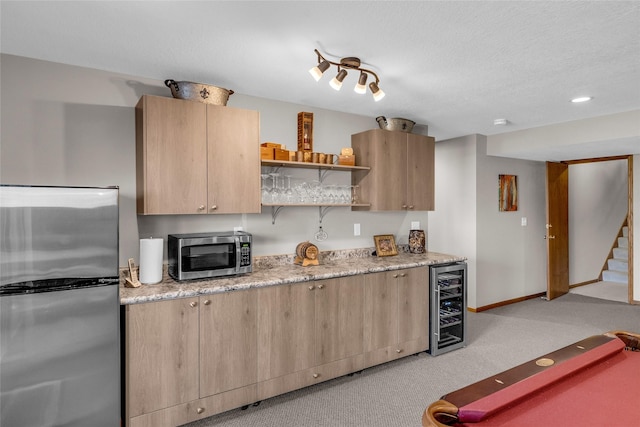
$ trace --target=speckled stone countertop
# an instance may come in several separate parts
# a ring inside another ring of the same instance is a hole
[[[320,252],[319,257],[320,265],[303,267],[293,263],[294,255],[267,256],[254,258],[253,272],[243,275],[201,280],[176,281],[169,276],[165,268],[163,280],[159,284],[142,285],[137,288],[128,288],[124,286],[125,271],[123,268],[120,289],[120,302],[124,305],[191,297],[237,290],[310,281],[407,268],[464,261],[465,257],[449,255],[433,252],[422,254],[409,254],[406,247],[398,246],[399,255],[394,256],[380,257],[372,256],[373,248]]]

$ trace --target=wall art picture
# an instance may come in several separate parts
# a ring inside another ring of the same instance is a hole
[[[499,211],[518,211],[518,202],[517,179],[517,175],[507,175],[499,174]]]

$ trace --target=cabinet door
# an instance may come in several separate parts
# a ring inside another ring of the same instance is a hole
[[[125,398],[128,418],[148,413],[199,398],[198,357],[198,298],[176,300],[130,305],[125,307],[126,342],[125,351],[126,363]]]
[[[388,131],[380,129],[372,130],[352,135],[352,145],[358,164],[372,167],[369,171],[352,171],[352,184],[360,186],[360,193],[362,201],[372,205],[366,208],[354,207],[353,210],[367,210],[376,211],[403,210],[407,203],[406,198],[406,188],[407,184],[406,163],[407,153],[406,148],[406,133]]]
[[[315,282],[316,290],[315,310],[316,314],[315,335],[316,365],[322,365],[334,361],[343,359],[363,353],[363,314],[364,300],[363,277],[359,275],[336,279],[332,279]]]
[[[404,343],[417,340],[422,340],[427,339],[427,346],[420,350],[426,350],[428,345],[429,329],[429,272],[428,267],[419,267],[399,271],[398,290],[398,343]]]
[[[407,210],[434,210],[434,168],[435,142],[434,138],[421,135],[411,134],[407,134],[407,163],[406,167],[407,175]]]
[[[393,276],[395,272],[370,273],[364,276],[365,305],[364,310],[364,351],[367,352],[394,347],[397,342],[398,295],[397,290],[397,282]]]
[[[258,380],[263,381],[310,368],[315,366],[314,339],[315,315],[315,286],[309,283],[292,285],[282,285],[262,288],[258,290]]]
[[[257,294],[255,290],[248,290],[216,294],[200,298],[200,398],[257,383]]]
[[[143,96],[136,108],[136,162],[137,184],[137,214],[183,214],[206,213],[207,199],[207,164],[206,105],[201,103],[154,96]]]
[[[208,165],[208,213],[261,213],[260,172],[259,115],[257,111],[218,106],[207,105]]]

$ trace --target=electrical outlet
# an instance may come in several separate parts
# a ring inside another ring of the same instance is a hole
[[[354,236],[360,236],[361,231],[360,228],[360,224],[358,223],[354,223]]]
[[[522,217],[521,220],[521,226],[527,226],[527,219],[526,217]]]
[[[237,226],[233,228],[233,230],[234,232],[243,231],[243,227],[241,226]]]
[[[420,222],[418,221],[411,221],[411,230],[419,230],[420,228]]]

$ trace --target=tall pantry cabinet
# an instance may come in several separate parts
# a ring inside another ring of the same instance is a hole
[[[370,207],[352,207],[352,210],[391,211],[411,210],[422,211],[434,210],[434,173],[435,141],[433,137],[403,132],[375,129],[352,135],[351,140],[353,151],[359,164],[370,166],[370,170],[357,170],[352,172],[352,184],[359,186],[359,194],[363,201],[370,203]]]
[[[205,104],[199,102],[147,95],[141,98],[136,107],[136,159],[137,181],[137,214],[202,214],[261,213],[260,186],[259,115],[257,111]]]

